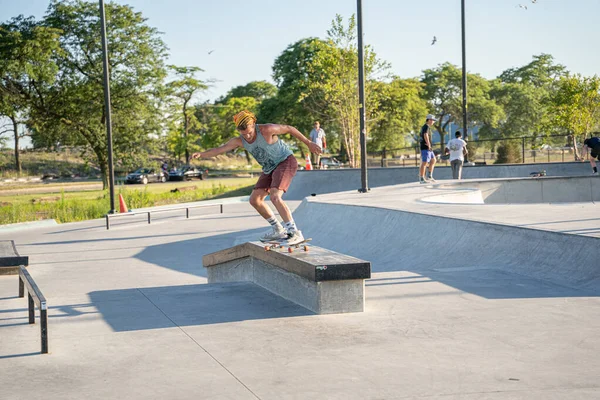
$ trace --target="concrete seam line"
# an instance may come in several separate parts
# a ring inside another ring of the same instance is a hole
[[[190,339],[208,355],[218,364],[226,371],[255,397],[260,400],[260,397],[254,393],[251,389],[234,374],[222,363],[214,356],[209,352],[197,341],[192,337],[180,326],[176,323],[159,307],[139,288],[135,289],[142,294],[147,300],[169,320],[185,335]]]

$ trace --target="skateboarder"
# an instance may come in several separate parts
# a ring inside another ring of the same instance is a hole
[[[600,156],[600,138],[596,137],[592,137],[584,140],[584,145],[582,151],[581,161],[583,162],[588,151],[590,148],[590,164],[593,170],[593,175],[597,175],[598,173],[595,160]]]
[[[236,128],[240,135],[231,139],[221,146],[193,154],[191,158],[209,158],[243,147],[254,156],[256,160],[262,167],[262,173],[257,182],[250,197],[250,203],[267,222],[271,225],[272,229],[263,235],[260,240],[265,242],[283,240],[288,244],[295,244],[304,240],[302,232],[296,228],[291,212],[281,197],[288,189],[299,165],[291,150],[278,136],[288,133],[305,144],[312,153],[321,153],[321,149],[317,144],[312,142],[294,127],[288,125],[270,124],[256,124],[256,118],[251,112],[243,110],[233,117]],[[264,201],[268,194],[283,221],[283,226],[274,215],[271,209]]]

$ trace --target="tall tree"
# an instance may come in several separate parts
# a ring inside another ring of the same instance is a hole
[[[60,68],[57,81],[42,94],[44,106],[36,116],[36,129],[43,134],[58,129],[85,146],[84,154],[93,155],[100,167],[105,187],[107,186],[108,162],[106,131],[106,111],[104,107],[99,14],[98,3],[79,0],[52,0],[42,25],[62,31],[60,42],[62,52],[56,55],[56,62]],[[166,73],[164,62],[167,50],[157,30],[148,26],[144,17],[129,6],[112,3],[106,3],[106,16],[114,132],[113,137],[116,165],[124,169],[132,169],[144,162],[154,147],[151,135],[159,135],[161,128],[161,89]]]
[[[360,133],[359,124],[358,70],[358,54],[356,42],[356,23],[354,15],[350,18],[346,27],[341,16],[337,15],[332,24],[331,29],[327,31],[328,39],[326,43],[317,43],[321,48],[308,65],[308,92],[300,98],[306,98],[306,102],[313,111],[328,118],[336,127],[341,136],[351,166],[355,167],[360,163],[359,138]],[[377,77],[386,78],[389,65],[385,62],[379,60],[371,47],[366,45],[364,54],[365,60],[365,95],[367,119],[371,120],[378,107],[376,96],[372,96],[373,90]]]
[[[21,164],[19,156],[19,141],[22,136],[19,132],[19,125],[28,122],[32,110],[44,105],[39,101],[39,92],[55,81],[58,68],[52,57],[59,53],[59,31],[42,26],[31,17],[18,16],[5,23],[0,24],[0,116],[5,116],[11,121],[14,143],[15,164],[17,173],[21,173]]]
[[[596,76],[590,77],[583,77],[578,74],[573,76],[568,75],[560,78],[557,83],[557,89],[553,94],[550,100],[553,110],[552,121],[551,123],[569,132],[573,141],[575,159],[579,158],[575,139],[575,135],[581,135],[584,137],[600,127],[600,77]]]
[[[228,91],[226,95],[216,101],[217,104],[227,102],[230,98],[237,97],[251,97],[255,99],[259,102],[261,102],[267,99],[272,98],[277,95],[277,87],[271,83],[264,81],[252,81],[247,84],[235,87]]]
[[[374,94],[378,99],[378,107],[375,121],[372,126],[371,131],[372,140],[369,144],[369,150],[395,149],[406,146],[406,139],[419,130],[424,117],[427,113],[427,103],[422,97],[424,85],[415,79],[403,79],[395,77],[390,83],[381,82],[374,86]]]
[[[421,81],[425,84],[425,97],[430,103],[431,113],[436,115],[438,119],[435,126],[440,135],[441,140],[440,147],[444,150],[444,136],[450,123],[460,123],[462,119],[461,85],[462,73],[460,69],[449,63],[443,63],[436,68],[424,70]],[[468,74],[467,78],[469,83],[467,90],[469,122],[470,126],[485,125],[495,129],[503,115],[503,110],[490,96],[491,87],[489,82],[478,74]]]
[[[547,134],[556,133],[556,127],[551,122],[551,98],[556,88],[555,84],[559,79],[567,74],[566,68],[560,64],[556,64],[552,56],[547,54],[542,54],[533,57],[533,61],[523,66],[506,70],[492,83],[491,97],[504,108],[505,116],[495,131],[483,131],[484,134],[489,133],[494,137],[541,136]]]
[[[196,73],[203,70],[197,67],[178,67],[172,65],[168,67],[175,73],[176,78],[167,84],[167,92],[174,100],[179,111],[177,120],[181,121],[181,147],[185,156],[185,161],[188,165],[190,160],[189,145],[197,140],[197,135],[190,136],[190,130],[197,131],[200,127],[200,123],[195,114],[195,109],[191,103],[196,95],[208,88],[208,85],[195,77]]]

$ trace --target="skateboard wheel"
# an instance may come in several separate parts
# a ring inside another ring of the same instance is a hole
[[[292,247],[288,247],[288,252],[291,253],[293,252],[293,248]]]
[[[303,247],[304,251],[308,251],[308,246],[306,245]]]

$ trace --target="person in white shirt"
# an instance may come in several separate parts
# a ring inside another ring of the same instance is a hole
[[[322,150],[326,149],[326,138],[324,130],[320,128],[320,124],[319,121],[315,121],[314,126],[310,133],[310,140],[318,145]],[[320,168],[319,161],[320,163],[320,154],[311,153],[313,168]]]
[[[450,154],[450,160],[452,171],[453,179],[461,179],[462,173],[462,168],[464,160],[464,156],[468,154],[467,146],[466,142],[462,139],[460,130],[455,133],[455,138],[450,140],[447,144],[445,150],[445,154]]]

